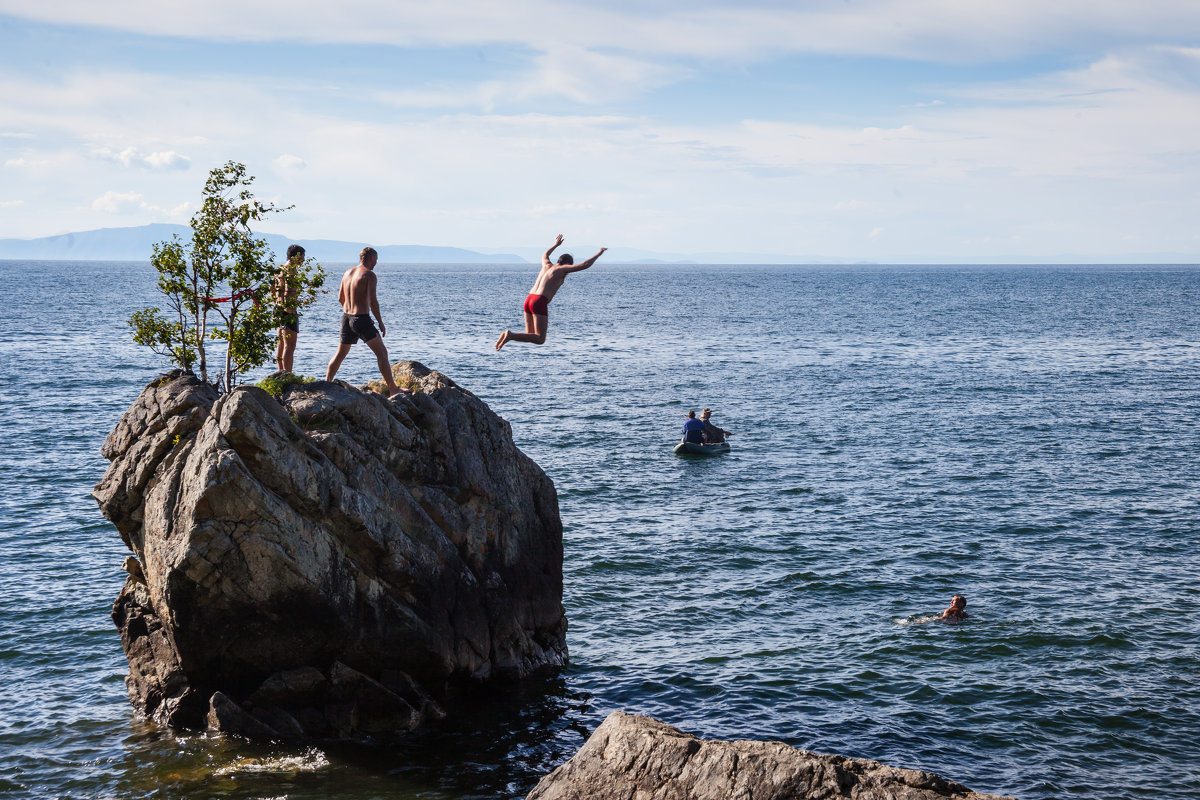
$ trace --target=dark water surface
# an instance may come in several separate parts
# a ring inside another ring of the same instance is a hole
[[[515,439],[557,483],[565,531],[565,592],[572,666],[556,679],[502,690],[491,705],[468,700],[459,720],[391,747],[285,748],[167,732],[135,720],[124,691],[125,660],[108,612],[123,579],[124,548],[87,493],[106,469],[98,448],[122,411],[165,364],[131,344],[124,321],[134,309],[157,302],[146,264],[0,262],[0,681],[0,797],[141,798],[522,798],[542,774],[570,755],[611,709],[645,712],[702,736],[770,739],[937,772],[974,788],[1028,798],[1200,797],[1200,321],[1200,269],[1182,267],[848,268],[600,266],[571,278],[552,306],[549,343],[491,348],[502,327],[515,325],[535,267],[379,267],[381,298],[393,359],[413,358],[452,376],[512,422]],[[708,461],[671,455],[685,409],[708,405],[734,434],[732,454]],[[320,375],[335,346],[337,303],[328,297],[303,319],[296,371]],[[971,620],[961,625],[919,622],[944,608],[954,592],[968,595]],[[339,376],[357,383],[373,377],[373,358],[356,347]]]

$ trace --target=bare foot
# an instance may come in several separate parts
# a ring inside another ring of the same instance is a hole
[[[411,390],[402,388],[398,388],[395,392],[389,395],[389,400],[393,400],[399,397],[404,396],[410,396],[414,393]]]
[[[500,351],[503,346],[507,342],[511,332],[510,330],[505,330],[500,336],[496,342],[495,347],[496,351]]]

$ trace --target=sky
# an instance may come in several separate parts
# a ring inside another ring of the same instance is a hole
[[[740,252],[872,261],[1084,257],[1109,260],[1158,254],[1200,256],[1200,2],[1148,0],[796,0],[567,2],[563,0],[338,0],[163,2],[159,0],[0,0],[0,238],[30,238],[88,229],[189,221],[209,169],[231,160],[247,164],[259,198],[294,207],[262,228],[298,238],[451,246],[532,256],[562,231],[570,244],[685,254]]]

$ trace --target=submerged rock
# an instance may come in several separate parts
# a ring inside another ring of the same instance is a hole
[[[891,767],[874,761],[811,753],[776,742],[702,740],[648,717],[614,712],[601,724],[576,755],[541,780],[526,800],[633,800],[641,798],[667,800],[797,800],[844,798],[855,800],[1014,800],[976,792],[927,772]]]
[[[173,372],[147,386],[104,443],[102,454],[112,462],[93,494],[137,559],[112,611],[131,669],[126,680],[132,702],[142,713],[162,723],[284,738],[402,733],[441,711],[437,702],[455,681],[481,682],[496,677],[519,677],[566,662],[566,621],[562,605],[562,534],[554,485],[542,470],[513,444],[510,427],[475,396],[416,362],[402,362],[393,369],[415,393],[392,401],[336,381],[286,386],[278,399],[255,387],[238,387],[224,397],[188,373]]]

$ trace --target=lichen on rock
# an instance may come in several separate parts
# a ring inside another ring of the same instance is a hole
[[[438,702],[455,683],[521,676],[566,663],[565,620],[562,604],[562,532],[553,482],[513,444],[510,427],[480,399],[414,361],[394,367],[414,393],[392,401],[337,381],[288,385],[277,399],[256,387],[242,386],[223,396],[188,373],[173,372],[147,386],[107,439],[102,452],[112,463],[93,494],[137,559],[112,611],[131,667],[127,683],[134,706],[161,723],[283,738],[350,737],[403,732],[441,713]]]

